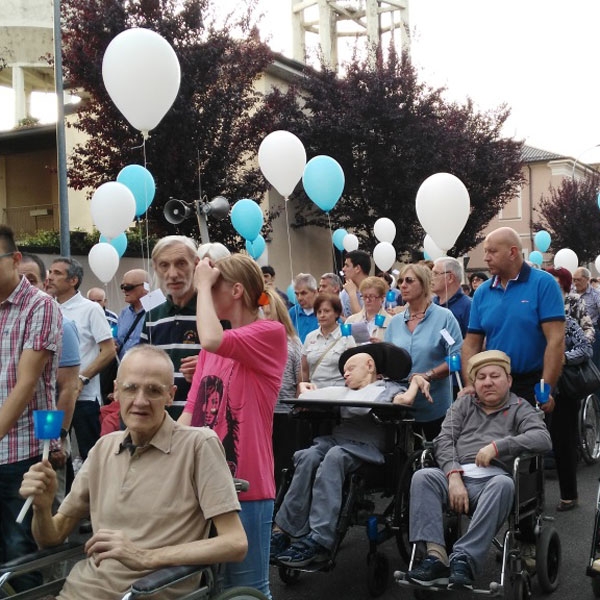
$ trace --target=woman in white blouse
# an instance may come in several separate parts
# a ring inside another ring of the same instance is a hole
[[[363,302],[363,307],[361,311],[352,315],[347,318],[346,323],[356,323],[365,322],[369,330],[370,338],[370,342],[376,342],[383,341],[386,328],[391,318],[389,314],[383,307],[386,293],[389,288],[386,281],[379,277],[373,276],[369,276],[361,282],[359,290],[361,294]]]

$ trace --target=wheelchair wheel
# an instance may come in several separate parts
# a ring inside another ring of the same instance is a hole
[[[558,588],[561,557],[561,545],[558,533],[553,527],[545,526],[541,530],[536,546],[536,572],[540,586],[544,592],[549,593],[554,591]]]
[[[286,566],[280,565],[278,568],[278,573],[281,581],[288,585],[292,585],[296,583],[299,579],[300,575],[300,571]]]
[[[508,596],[508,600],[530,600],[532,595],[531,588],[531,581],[528,573],[525,572],[518,575],[516,575],[514,580],[511,584],[510,591],[510,595]]]
[[[255,588],[247,587],[234,587],[224,591],[215,597],[214,600],[267,600],[267,596]]]
[[[590,393],[581,403],[579,410],[578,420],[579,446],[583,460],[589,465],[595,464],[600,458],[600,401],[596,395]]]
[[[410,485],[413,474],[420,468],[420,461],[423,450],[418,450],[413,453],[403,466],[399,478],[394,503],[393,521],[392,524],[395,532],[396,542],[400,556],[406,565],[409,564],[411,552],[411,545],[409,541],[409,515],[410,493]]]
[[[368,567],[367,570],[367,585],[369,593],[373,597],[381,596],[386,590],[389,582],[389,563],[387,557],[383,554],[379,552],[371,553],[367,556]]]

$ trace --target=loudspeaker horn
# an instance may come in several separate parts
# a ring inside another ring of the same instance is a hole
[[[221,196],[216,196],[210,201],[202,205],[202,211],[206,216],[210,216],[218,220],[221,220],[227,217],[229,213],[230,207],[229,201],[225,197]]]
[[[181,200],[171,198],[164,206],[163,213],[166,220],[170,223],[176,225],[181,223],[194,214],[194,209],[192,205]]]

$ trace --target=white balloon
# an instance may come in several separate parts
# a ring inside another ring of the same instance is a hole
[[[598,255],[595,260],[595,266],[597,271],[600,272],[600,255]]]
[[[377,220],[374,225],[374,234],[379,242],[386,242],[393,243],[396,235],[396,227],[394,223],[391,219],[384,217]]]
[[[577,255],[573,250],[567,248],[563,248],[556,253],[554,257],[554,266],[557,268],[562,267],[568,269],[572,274],[578,267],[578,263],[579,263]]]
[[[359,241],[356,235],[352,234],[347,234],[343,240],[343,246],[345,250],[349,252],[358,249]]]
[[[103,184],[95,191],[91,201],[90,208],[92,219],[97,229],[105,236],[110,239],[118,236],[129,227],[135,216],[136,206],[135,198],[129,188],[123,184],[118,182],[108,182]]]
[[[416,211],[420,222],[426,233],[430,235],[437,246],[446,251],[453,247],[468,219],[470,211],[470,200],[468,191],[462,181],[453,175],[446,173],[438,173],[429,177],[421,184],[416,197]]]
[[[302,143],[298,137],[287,131],[279,130],[268,134],[260,144],[258,155],[258,160],[261,171],[270,184],[285,198],[289,197],[302,177],[306,164],[306,152]]]
[[[394,264],[396,260],[396,252],[394,247],[390,242],[384,241],[376,245],[373,252],[373,259],[377,267],[382,271],[388,271]]]
[[[429,234],[427,234],[424,239],[424,243],[423,244],[425,252],[427,253],[430,259],[434,261],[439,258],[445,256],[445,251],[439,248],[435,243]]]
[[[148,132],[156,127],[173,104],[179,90],[180,80],[180,65],[174,50],[167,41],[154,31],[142,28],[133,28],[120,33],[110,42],[103,57],[102,74],[106,89],[113,102],[133,127],[143,132],[146,138]]]
[[[96,276],[101,282],[106,283],[112,280],[116,273],[119,265],[119,255],[115,248],[110,244],[102,242],[94,245],[89,252],[88,261],[91,269]]]

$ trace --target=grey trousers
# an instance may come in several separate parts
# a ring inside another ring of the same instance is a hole
[[[343,483],[347,474],[357,470],[364,462],[383,463],[383,454],[372,444],[357,443],[332,436],[324,436],[314,439],[314,445],[309,448],[297,451],[294,455],[295,472],[288,490],[275,518],[275,523],[284,531],[292,537],[301,537],[310,533],[312,539],[326,548],[331,549],[335,540],[336,527],[342,502]]]
[[[458,555],[466,555],[474,574],[480,573],[493,538],[507,518],[513,506],[514,492],[514,481],[507,475],[498,475],[487,478],[463,478],[468,493],[470,511],[472,517],[467,531],[454,545],[450,559]],[[444,534],[443,513],[448,503],[448,481],[443,472],[436,468],[426,468],[416,472],[412,479],[410,493],[410,524],[409,533],[411,542],[433,542],[445,546]]]

